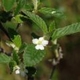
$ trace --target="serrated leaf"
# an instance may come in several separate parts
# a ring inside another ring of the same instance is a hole
[[[54,40],[63,36],[68,35],[75,33],[80,32],[80,23],[75,23],[70,25],[69,25],[63,28],[59,28],[54,31],[52,37],[53,41]]]
[[[45,22],[42,18],[35,14],[27,11],[24,11],[24,12],[29,18],[30,19],[39,27],[40,27],[40,28],[43,32],[45,34],[48,32],[46,23]]]
[[[23,55],[23,59],[25,66],[33,66],[40,62],[43,58],[45,54],[45,51],[43,50],[36,50],[34,45],[32,44],[27,44]]]
[[[11,59],[11,57],[10,57],[5,54],[1,53],[0,56],[0,63],[9,63]]]
[[[19,48],[20,48],[21,44],[21,39],[20,35],[16,35],[15,34],[14,39],[13,41],[15,45]]]
[[[15,0],[2,0],[2,3],[4,7],[7,11],[10,11],[14,5],[14,3],[17,1]]]

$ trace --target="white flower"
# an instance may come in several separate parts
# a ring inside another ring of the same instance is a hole
[[[16,74],[20,74],[20,68],[17,64],[16,66],[14,66],[13,70],[15,73]]]
[[[35,48],[38,50],[41,49],[39,50],[44,50],[44,47],[48,44],[48,40],[45,40],[44,37],[40,37],[39,39],[34,39],[32,40],[33,44],[36,44]]]
[[[20,70],[16,69],[18,70],[15,70],[15,74],[20,74]]]

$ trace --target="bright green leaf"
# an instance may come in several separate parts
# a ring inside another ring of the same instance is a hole
[[[1,53],[0,56],[0,63],[9,63],[11,59],[11,57],[10,57],[5,54]]]
[[[16,35],[15,34],[14,39],[13,41],[15,45],[19,48],[20,48],[21,44],[21,39],[20,35]]]
[[[13,16],[13,20],[15,20],[15,22],[20,23],[24,22],[19,18],[23,16],[19,14],[17,15],[14,17]]]
[[[23,59],[25,66],[33,66],[40,62],[43,58],[45,54],[44,50],[36,50],[34,45],[32,44],[27,44],[25,50],[24,49]]]
[[[15,0],[2,0],[2,3],[4,7],[7,11],[10,11],[14,5],[14,3],[17,1]]]
[[[53,33],[52,38],[54,40],[63,36],[68,35],[75,33],[80,32],[80,23],[76,23],[69,25],[65,27],[56,29]]]
[[[38,26],[40,27],[44,34],[46,34],[48,32],[46,23],[44,21],[42,18],[35,14],[27,11],[24,11],[24,12],[29,18],[30,19]]]

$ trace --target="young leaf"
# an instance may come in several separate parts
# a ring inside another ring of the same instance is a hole
[[[24,52],[23,57],[23,61],[26,67],[27,66],[33,66],[40,62],[43,58],[45,54],[44,50],[36,50],[34,45],[32,44],[27,44],[25,49]]]
[[[51,32],[55,30],[56,28],[55,27],[55,23],[56,22],[52,21],[49,27],[49,32]]]
[[[10,57],[5,54],[0,54],[0,63],[9,63],[11,59],[11,57]]]
[[[13,51],[13,59],[18,65],[19,63],[19,58],[18,53],[15,52],[17,51]]]
[[[23,16],[19,14],[17,15],[12,19],[16,21],[14,22],[20,23],[24,22],[19,18]]]
[[[16,35],[18,36],[14,36],[14,40],[13,41],[15,45],[19,48],[20,48],[21,44],[21,39],[20,35]]]
[[[42,18],[35,14],[27,11],[24,11],[24,12],[29,18],[30,19],[38,26],[40,27],[44,34],[46,34],[48,32],[46,23],[44,21]]]
[[[20,0],[17,2],[17,6],[16,9],[14,13],[14,15],[17,15],[24,6],[25,6],[26,0]]]
[[[10,73],[14,72],[13,71],[13,67],[18,64],[13,60],[12,59],[9,63]]]
[[[54,8],[50,8],[44,7],[42,8],[38,11],[44,14],[49,14],[51,15],[57,12],[55,10]]]
[[[10,11],[14,5],[14,3],[17,1],[15,0],[2,0],[2,3],[4,7],[7,11]]]
[[[80,23],[75,23],[70,25],[69,25],[63,28],[60,28],[56,29],[53,33],[52,38],[54,40],[63,36],[72,34],[78,32],[80,32]]]

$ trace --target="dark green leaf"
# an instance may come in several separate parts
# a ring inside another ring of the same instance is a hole
[[[26,43],[23,43],[20,48],[19,51],[19,53],[23,53],[26,47]]]
[[[54,40],[63,36],[68,35],[75,33],[80,32],[80,23],[75,23],[70,25],[69,25],[63,28],[59,28],[54,31],[52,37],[53,41]]]
[[[15,0],[2,0],[2,3],[4,7],[7,11],[10,11],[14,5],[14,3],[17,1]]]
[[[5,54],[1,53],[0,56],[0,63],[9,63],[11,59],[10,57]]]
[[[46,23],[44,21],[42,18],[35,14],[27,11],[24,11],[24,12],[29,18],[30,19],[38,26],[40,27],[44,34],[46,34],[48,32]]]
[[[13,71],[13,67],[16,65],[17,65],[15,61],[13,60],[9,62],[10,73],[14,72]]]
[[[49,32],[51,32],[55,30],[56,28],[55,27],[55,23],[56,22],[52,21],[49,27]]]
[[[18,53],[15,52],[17,51],[13,51],[13,59],[18,65],[19,63],[19,58]]]
[[[34,45],[32,44],[27,44],[23,55],[23,59],[25,66],[33,66],[40,62],[43,58],[45,54],[44,50],[36,50]]]
[[[26,0],[19,0],[17,3],[17,5],[16,9],[14,13],[14,15],[17,15],[20,11],[25,5],[26,4]]]

